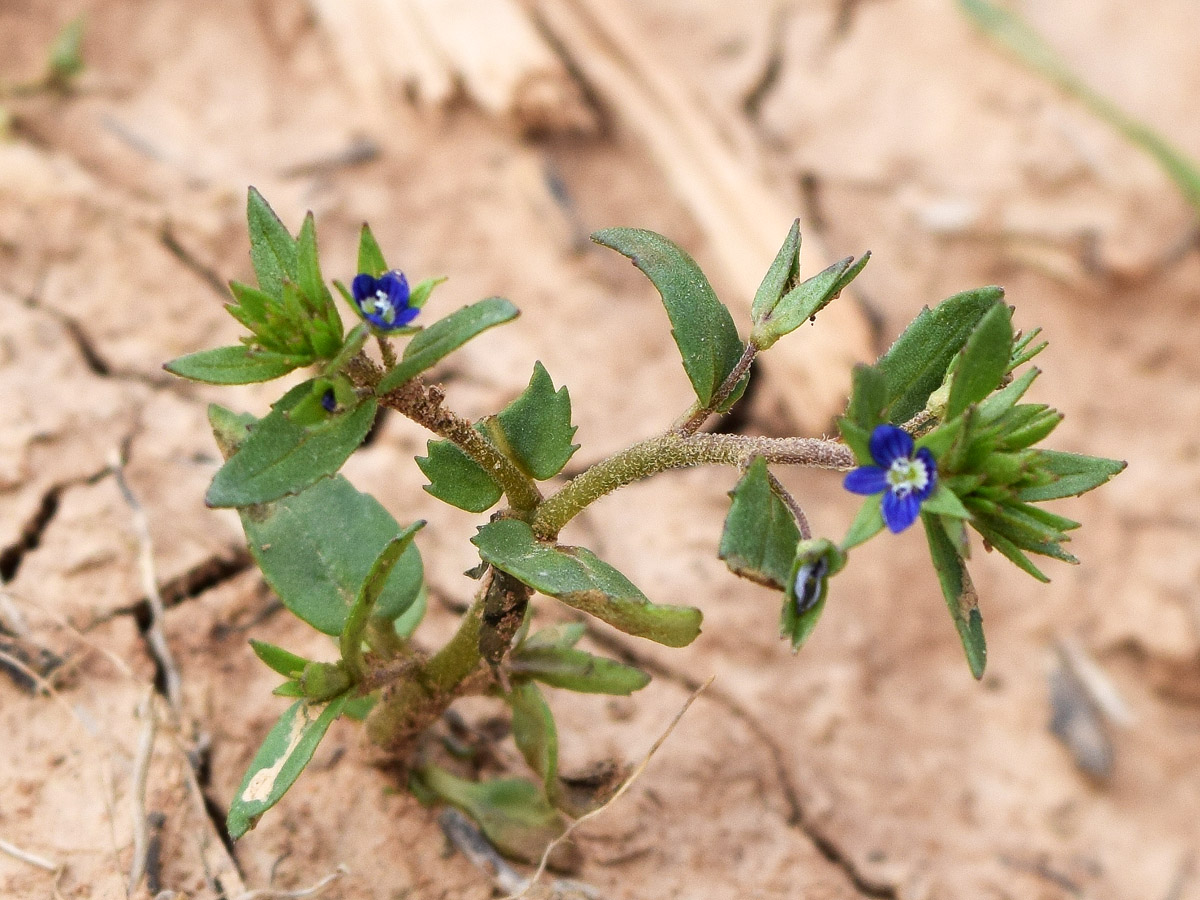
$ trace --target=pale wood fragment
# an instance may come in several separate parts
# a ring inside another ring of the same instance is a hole
[[[742,309],[738,319],[747,322],[750,300],[796,215],[796,203],[767,178],[757,160],[741,157],[731,146],[748,147],[745,123],[733,115],[722,115],[696,100],[667,72],[633,22],[616,4],[594,0],[531,0],[538,20],[619,122],[648,148],[676,192],[702,226]],[[821,327],[779,342],[761,363],[770,376],[762,381],[765,406],[784,415],[791,425],[813,432],[826,429],[845,403],[852,364],[872,358],[869,326],[859,307],[847,295],[821,313]],[[813,274],[831,262],[810,232],[804,239],[805,273]]]

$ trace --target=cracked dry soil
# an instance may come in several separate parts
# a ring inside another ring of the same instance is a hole
[[[811,643],[794,659],[775,635],[776,599],[727,573],[714,556],[732,473],[714,470],[670,474],[604,500],[572,524],[567,540],[592,547],[658,601],[702,606],[705,632],[689,649],[670,651],[597,629],[594,645],[647,667],[656,680],[633,699],[554,697],[565,772],[640,759],[695,686],[717,674],[629,794],[578,833],[582,879],[604,898],[1063,898],[1200,900],[1200,551],[1195,496],[1200,484],[1200,253],[1151,276],[1143,270],[1196,220],[1154,167],[1080,109],[984,45],[945,2],[749,3],[735,16],[718,0],[619,2],[662,66],[694,102],[736,115],[765,161],[766,177],[835,256],[874,250],[858,292],[883,346],[922,305],[974,284],[1004,283],[1021,327],[1043,326],[1051,343],[1036,392],[1068,414],[1055,446],[1129,459],[1129,470],[1105,490],[1059,507],[1085,524],[1072,549],[1084,563],[1040,587],[978,548],[973,563],[991,648],[987,678],[972,683],[916,534],[881,540],[855,554]],[[219,826],[246,765],[283,704],[246,642],[251,635],[324,659],[333,647],[283,612],[247,561],[236,519],[201,502],[218,458],[204,424],[207,401],[262,412],[272,388],[205,389],[165,378],[163,360],[237,338],[221,285],[250,275],[241,206],[247,184],[257,185],[293,227],[313,208],[330,277],[349,277],[357,225],[369,219],[384,247],[411,272],[452,276],[439,295],[454,306],[494,293],[514,299],[523,317],[469,346],[436,373],[454,409],[478,417],[523,388],[535,358],[571,390],[583,463],[662,428],[689,400],[656,298],[626,262],[579,244],[580,232],[625,223],[670,234],[713,270],[714,247],[637,140],[605,109],[591,135],[526,139],[462,99],[442,111],[416,113],[396,91],[381,108],[363,101],[322,25],[299,0],[179,4],[164,0],[21,0],[0,5],[0,81],[29,76],[59,24],[86,11],[88,72],[76,93],[9,100],[11,132],[0,149],[0,729],[0,897],[123,898],[137,839],[147,841],[147,873],[135,896],[236,897],[253,888],[302,889],[346,866],[321,896],[376,900],[491,897],[488,878],[446,847],[434,814],[400,792],[352,723],[336,723],[294,792],[233,848]],[[1053,0],[1025,11],[1088,80],[1200,157],[1200,70],[1189,0],[1159,0],[1148,14],[1116,1]],[[346,472],[403,520],[430,519],[418,540],[436,599],[423,632],[430,645],[450,632],[478,518],[437,506],[410,460],[426,437],[391,416]],[[1050,733],[1047,676],[1056,639],[1077,640],[1106,671],[1134,718],[1112,734],[1116,763],[1106,780],[1089,780]],[[820,533],[840,535],[852,513],[833,476],[781,472]],[[140,575],[133,515],[108,467],[114,451],[149,523],[163,616],[157,621]],[[180,672],[181,709],[144,702],[164,671],[146,636],[158,624]],[[751,434],[795,428],[755,396],[733,424]],[[522,770],[511,742],[498,742],[496,767]],[[494,706],[467,704],[465,722],[485,726]],[[1090,233],[1102,265],[1078,250]]]

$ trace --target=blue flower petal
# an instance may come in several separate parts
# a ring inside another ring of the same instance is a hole
[[[909,493],[902,497],[896,495],[891,490],[883,495],[881,507],[883,518],[889,530],[893,533],[898,533],[909,527],[917,518],[921,503],[914,493]]]
[[[876,427],[873,431],[869,440],[869,447],[872,457],[877,464],[885,469],[898,459],[911,457],[914,449],[914,440],[905,430],[892,425],[883,424]]]
[[[408,305],[410,294],[409,284],[405,275],[401,272],[393,270],[381,276],[377,283],[377,289],[386,291],[389,300],[397,311]]]
[[[877,466],[863,466],[853,470],[846,475],[844,481],[844,489],[857,494],[868,495],[876,494],[887,490],[888,486],[885,470]]]
[[[937,482],[937,468],[935,459],[929,448],[923,448],[916,451],[915,460],[924,465],[929,477],[927,485],[921,490],[913,494],[919,502],[923,502],[931,495],[936,488]]]
[[[392,326],[394,328],[398,328],[406,326],[420,313],[420,307],[403,307],[397,314]]]
[[[369,296],[373,296],[377,288],[376,279],[369,274],[365,273],[360,273],[353,279],[351,287],[352,295],[356,301],[360,302]]]

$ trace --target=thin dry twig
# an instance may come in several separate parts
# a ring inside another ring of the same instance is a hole
[[[18,860],[48,872],[56,873],[61,870],[63,864],[57,864],[40,856],[24,850],[0,838],[0,851]]]
[[[131,511],[133,524],[139,542],[139,571],[150,611],[151,620],[145,632],[147,643],[161,670],[168,702],[175,719],[180,722],[182,714],[182,685],[180,673],[163,631],[162,624],[165,615],[163,601],[159,591],[155,569],[153,546],[147,517],[143,508],[125,479],[124,464],[119,451],[114,451],[110,460],[110,466],[122,495]]]
[[[638,779],[645,770],[653,757],[672,733],[695,700],[712,684],[717,676],[713,675],[693,691],[670,723],[631,774],[605,803],[571,822],[564,831],[547,846],[536,870],[518,893],[508,895],[502,900],[520,900],[527,895],[545,871],[552,852],[579,826],[595,817],[617,802]]]
[[[137,715],[143,722],[134,762],[131,798],[133,823],[133,855],[127,891],[132,894],[145,876],[149,851],[149,830],[145,804],[148,775],[158,723],[153,701],[154,691],[152,686],[147,688],[137,710]]]
[[[348,867],[341,863],[334,872],[326,876],[308,888],[298,890],[286,891],[271,889],[258,889],[247,891],[237,896],[235,900],[299,900],[316,896],[333,883],[349,873]]]

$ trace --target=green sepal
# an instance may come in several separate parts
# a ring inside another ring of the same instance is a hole
[[[267,202],[256,188],[250,187],[248,192],[247,211],[251,259],[261,290],[278,299],[282,294],[284,281],[298,281],[298,255],[296,241]]]
[[[177,376],[202,383],[227,385],[255,383],[269,381],[288,373],[300,365],[294,357],[242,345],[237,345],[206,350],[182,356],[165,364],[163,369]]]
[[[321,273],[317,244],[314,215],[310,211],[306,216],[296,241],[297,253],[297,283],[312,313],[308,323],[310,336],[315,350],[319,358],[328,359],[337,354],[342,344],[343,325],[335,303]]]
[[[963,292],[946,299],[933,309],[923,309],[876,365],[885,376],[887,389],[883,416],[885,421],[899,426],[923,410],[929,397],[942,383],[951,362],[964,345],[978,323],[1003,297],[1003,289],[991,286]]]
[[[845,553],[828,540],[822,538],[803,541],[797,544],[788,576],[781,616],[781,635],[790,640],[793,652],[798,652],[813,630],[823,611],[828,592],[828,580],[844,568],[847,558]]]
[[[368,274],[377,279],[389,270],[381,250],[369,226],[365,222],[360,232],[360,236],[357,260],[357,274]]]
[[[793,512],[776,494],[770,483],[766,460],[756,456],[730,494],[731,504],[724,525],[718,554],[733,573],[766,586],[781,590],[786,588],[800,534]]]
[[[259,659],[275,672],[288,678],[297,678],[311,661],[303,657],[267,642],[250,639],[250,644],[253,651]]]
[[[549,802],[542,787],[523,779],[511,778],[475,782],[460,778],[434,765],[427,764],[413,771],[410,782],[415,792],[433,796],[460,809],[477,823],[490,843],[505,856],[528,863],[537,863],[548,845],[565,830],[565,819]],[[562,845],[556,850],[572,852],[570,845]],[[551,865],[555,865],[555,854],[551,855]]]
[[[780,299],[798,283],[800,267],[800,252],[802,241],[799,219],[795,219],[784,242],[755,294],[751,310],[752,321],[757,325],[778,303]]]
[[[1105,483],[1125,468],[1127,463],[1122,461],[1050,450],[1035,450],[1035,466],[1053,477],[1053,481],[1040,486],[1028,488],[1019,492],[1018,499],[1028,502],[1045,501],[1083,494]]]
[[[879,495],[873,495],[865,498],[845,537],[839,546],[842,551],[848,551],[872,538],[885,527],[881,506],[881,499]]]
[[[449,279],[445,276],[424,279],[411,288],[408,306],[416,308],[422,308],[427,302],[433,290],[438,286]]]
[[[514,683],[506,699],[512,709],[512,731],[514,742],[530,767],[541,780],[547,797],[552,803],[557,793],[558,777],[558,737],[553,715],[540,690],[534,683],[526,681]]]
[[[248,437],[216,474],[206,496],[206,503],[213,507],[241,507],[273,501],[294,494],[335,473],[363,440],[374,421],[378,402],[372,397],[364,398],[356,407],[310,428],[292,422],[287,415],[311,392],[313,381],[308,381],[296,386],[275,404],[269,414],[255,424]]]
[[[272,695],[287,698],[296,699],[305,698],[304,690],[298,681],[290,680],[279,685],[272,691]]]
[[[330,700],[343,694],[351,687],[354,681],[341,663],[309,662],[306,666],[298,681],[304,696],[312,701],[319,702]]]
[[[584,548],[556,545],[539,541],[528,523],[515,519],[500,519],[481,527],[472,540],[484,560],[532,588],[602,620],[626,633],[673,647],[687,646],[699,635],[702,613],[696,608],[655,605],[621,573]]]
[[[508,671],[513,678],[526,677],[554,687],[581,693],[616,695],[628,695],[646,686],[650,680],[650,676],[638,669],[608,658],[600,657],[568,645],[542,645],[528,641],[509,654]]]
[[[252,829],[264,812],[276,804],[293,784],[310,761],[319,743],[332,723],[342,711],[347,699],[344,695],[323,706],[301,699],[288,709],[270,731],[250,765],[229,809],[226,825],[231,837],[236,840]]]
[[[856,262],[853,257],[848,257],[833,264],[821,272],[794,287],[760,318],[756,318],[750,340],[761,350],[766,350],[782,337],[792,332],[811,319],[838,296],[845,287],[862,271],[871,256],[868,251]]]
[[[577,429],[571,423],[571,404],[566,386],[556,390],[541,361],[535,363],[534,371],[527,388],[497,415],[503,439],[502,451],[527,475],[538,480],[547,480],[560,472],[579,445],[570,443]]]
[[[714,394],[738,363],[744,349],[732,317],[726,307],[721,303],[698,265],[684,250],[666,238],[651,231],[629,228],[611,228],[593,233],[592,241],[625,255],[648,277],[660,294],[672,326],[672,335],[680,351],[684,367],[702,408],[708,408]]]
[[[986,664],[987,651],[978,604],[978,597],[961,556],[935,517],[923,511],[921,517],[926,532],[932,559],[947,606],[963,647],[972,674],[977,680],[982,678]]]
[[[955,493],[944,483],[939,483],[932,494],[920,505],[923,512],[967,520],[971,519],[972,515]]]
[[[952,419],[972,404],[980,402],[994,391],[1009,370],[1013,339],[1010,308],[1001,302],[997,302],[989,309],[970,334],[956,364],[949,394],[945,418]]]
[[[499,501],[503,493],[502,489],[481,466],[454,444],[449,441],[432,441],[427,442],[427,456],[416,457],[415,461],[422,472],[430,481],[423,489],[433,496],[451,505],[469,512],[480,513],[489,509]]]
[[[377,388],[377,393],[384,394],[421,373],[470,340],[488,329],[512,320],[518,316],[519,311],[508,299],[492,297],[460,309],[417,333],[406,346],[401,361],[383,377]]]

